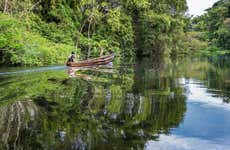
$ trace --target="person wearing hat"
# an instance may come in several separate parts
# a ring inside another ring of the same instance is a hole
[[[70,63],[74,62],[76,57],[76,56],[75,52],[71,52],[71,55],[69,55],[67,61],[66,65],[69,66],[70,66]],[[68,73],[70,77],[75,77],[75,69],[72,67],[68,67],[68,69],[67,73]]]
[[[76,56],[75,52],[71,52],[71,55],[69,55],[67,61],[67,65],[70,63],[75,61],[74,58],[75,60]]]

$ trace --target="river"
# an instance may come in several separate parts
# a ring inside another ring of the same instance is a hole
[[[230,150],[230,67],[229,58],[201,59],[195,59],[186,59],[175,62],[151,59],[144,59],[133,64],[117,63],[112,67],[104,68],[81,68],[75,77],[69,77],[67,73],[68,68],[63,66],[53,66],[37,68],[22,68],[18,67],[14,68],[0,68],[0,149],[82,149],[97,149],[104,150],[111,149],[182,150],[196,150],[200,149],[217,150]]]

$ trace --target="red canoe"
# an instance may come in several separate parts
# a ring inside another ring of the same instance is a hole
[[[111,55],[107,55],[92,59],[84,60],[85,61],[74,62],[70,62],[66,64],[67,66],[74,67],[83,67],[90,66],[101,65],[105,65],[111,62],[112,62],[115,57],[115,54],[109,54]]]

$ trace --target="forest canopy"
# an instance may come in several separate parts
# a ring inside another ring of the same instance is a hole
[[[177,56],[181,57],[194,53],[190,50],[195,50],[205,46],[204,42],[199,43],[200,39],[197,40],[194,35],[189,33],[190,18],[186,15],[187,7],[186,0],[90,0],[24,0],[20,1],[8,0],[4,0],[0,2],[0,64],[11,65],[38,65],[61,64],[65,63],[66,58],[71,51],[76,51],[79,59],[94,57],[113,52],[118,56],[125,58],[130,58],[146,56],[153,56],[157,55],[169,57]],[[225,28],[228,24],[228,6],[224,7],[220,4],[222,8],[216,9],[210,9],[208,13],[192,20],[193,26],[193,30],[201,32],[216,29],[214,34],[204,34],[203,38],[214,42],[217,46],[225,49],[229,49],[228,39],[229,33],[229,28]],[[225,16],[223,17],[214,16],[216,14]],[[200,18],[208,19],[208,23],[204,25],[207,21]],[[214,18],[218,18],[215,23]],[[222,21],[222,26],[218,23]]]
[[[222,0],[221,0],[217,2],[212,7],[206,10],[207,12],[204,14],[200,16],[196,17],[192,19],[192,26],[194,31],[201,33],[200,38],[200,40],[208,42],[209,46],[206,50],[208,52],[214,52],[214,53],[218,51],[221,53],[229,53],[230,51],[230,1]]]

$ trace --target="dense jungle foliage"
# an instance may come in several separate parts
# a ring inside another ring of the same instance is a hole
[[[197,34],[196,34],[200,41],[206,42],[210,45],[202,52],[208,55],[223,54],[230,53],[230,1],[226,0],[220,0],[214,4],[212,8],[207,9],[207,13],[204,14],[200,16],[196,17],[192,19],[192,25],[193,29]]]
[[[126,58],[133,56],[150,56],[155,54],[165,56],[182,56],[187,54],[190,47],[190,43],[185,33],[189,22],[185,15],[187,8],[186,0],[118,0],[26,0],[19,1],[11,0],[4,0],[0,2],[0,64],[11,65],[36,65],[63,64],[71,51],[76,51],[80,60],[81,59],[98,56],[104,54],[114,52],[119,56]]]

